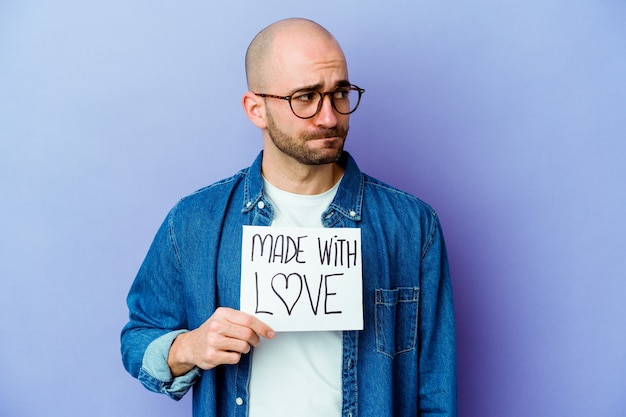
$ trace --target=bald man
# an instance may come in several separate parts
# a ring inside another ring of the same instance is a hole
[[[241,102],[247,118],[262,131],[263,150],[250,167],[182,199],[168,214],[153,242],[127,297],[130,319],[122,332],[122,354],[125,368],[151,390],[178,400],[193,387],[193,416],[234,416],[266,417],[345,416],[456,416],[456,378],[455,335],[451,286],[444,242],[436,213],[424,202],[362,173],[344,146],[349,128],[350,114],[358,108],[364,90],[349,81],[347,64],[339,43],[324,27],[306,19],[286,19],[266,27],[252,40],[246,55],[247,90]],[[257,316],[239,311],[242,231],[244,225],[276,227],[359,228],[361,233],[363,318],[363,330],[276,332]]]

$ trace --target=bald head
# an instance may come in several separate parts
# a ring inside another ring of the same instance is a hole
[[[332,34],[322,26],[310,20],[299,18],[290,18],[273,23],[257,34],[248,47],[245,60],[246,76],[249,90],[257,92],[264,91],[268,88],[268,82],[274,70],[274,63],[280,56],[289,53],[289,48],[297,48],[303,46],[297,42],[305,39],[309,42],[319,42],[332,44],[341,52],[340,46]]]

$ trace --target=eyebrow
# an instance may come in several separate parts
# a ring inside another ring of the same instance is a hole
[[[305,90],[306,91],[320,91],[323,86],[323,85],[319,83],[317,84],[300,87],[296,89],[292,90],[292,92],[288,95],[292,95],[297,92]],[[337,88],[344,87],[348,87],[352,84],[349,81],[344,79],[337,82],[335,84],[334,88],[329,91],[331,91]]]

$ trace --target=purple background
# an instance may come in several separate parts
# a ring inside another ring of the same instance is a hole
[[[178,198],[250,164],[262,145],[260,135],[244,116],[239,103],[245,88],[243,57],[248,42],[259,29],[277,19],[296,15],[314,18],[334,32],[348,56],[352,81],[367,90],[361,108],[354,114],[347,149],[354,154],[363,170],[423,198],[440,212],[452,266],[458,328],[460,417],[569,416],[622,416],[626,411],[626,210],[626,4],[621,0],[408,1],[363,3],[356,1],[279,2],[139,1],[35,1],[3,0],[0,4],[0,280],[0,415],[8,417],[63,416],[189,416],[189,397],[178,403],[146,391],[121,368],[118,333],[126,320],[125,296],[159,223]]]

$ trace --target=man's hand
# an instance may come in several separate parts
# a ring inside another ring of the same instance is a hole
[[[168,364],[174,377],[182,375],[188,372],[196,366],[205,370],[211,369],[222,364],[235,364],[239,362],[241,355],[249,352],[253,346],[257,346],[260,342],[260,336],[271,340],[274,336],[274,331],[260,320],[249,314],[229,308],[220,307],[199,327],[192,331],[180,334],[173,342],[168,355]]]

